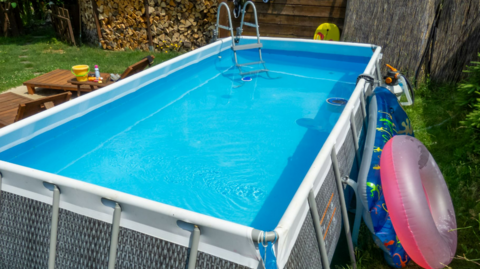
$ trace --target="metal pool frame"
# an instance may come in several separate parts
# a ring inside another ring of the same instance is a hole
[[[261,231],[245,226],[65,177],[5,162],[0,160],[0,267],[17,268],[35,267],[62,268],[129,268],[134,267],[153,268],[161,265],[170,268],[262,268],[258,241],[275,241],[274,248],[279,268],[328,268],[337,244],[343,222],[345,232],[349,235],[347,210],[344,194],[344,177],[349,175],[356,160],[358,165],[359,137],[366,123],[365,95],[372,85],[360,78],[341,115],[274,231]],[[122,97],[187,66],[231,48],[231,38],[226,38],[156,66],[136,75],[6,127],[0,130],[0,152],[7,149]],[[372,75],[380,80],[379,66],[381,47],[364,44],[273,38],[261,38],[265,48],[272,48],[285,50],[320,51],[342,55],[365,56],[367,49],[372,55],[364,73]],[[242,43],[255,42],[256,38],[242,37]],[[351,237],[347,235],[351,255],[353,256]]]

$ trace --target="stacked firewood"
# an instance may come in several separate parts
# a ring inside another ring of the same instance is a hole
[[[121,51],[127,49],[135,49],[148,50],[149,43],[147,27],[150,26],[152,41],[154,49],[159,51],[186,50],[191,50],[204,45],[210,41],[216,21],[216,11],[219,0],[147,0],[147,6],[143,0],[97,0],[98,15],[101,25],[101,31],[103,40],[101,42],[104,49]],[[147,21],[146,11],[148,12],[150,21]]]

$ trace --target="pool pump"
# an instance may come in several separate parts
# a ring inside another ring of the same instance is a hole
[[[414,101],[414,93],[413,88],[408,80],[404,75],[400,73],[400,71],[388,64],[386,64],[387,68],[387,75],[383,77],[384,81],[384,85],[381,85],[386,88],[396,95],[399,101],[404,93],[408,102],[399,102],[404,106],[408,106],[413,105]]]

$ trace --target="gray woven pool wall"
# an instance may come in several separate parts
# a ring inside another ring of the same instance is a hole
[[[342,228],[342,218],[337,185],[332,165],[319,191],[315,197],[318,211],[321,221],[321,228],[324,233],[324,237],[329,263],[331,263],[340,235]],[[300,269],[323,268],[311,214],[307,213],[300,231],[285,267],[289,269]],[[350,129],[337,155],[341,176],[348,176],[352,170],[355,158],[355,147],[352,132]],[[360,106],[355,113],[353,121],[357,131],[358,138],[360,138],[364,119]]]
[[[48,204],[3,191],[1,195],[0,203],[0,268],[16,269],[37,268],[47,268],[49,251],[51,219],[52,206]],[[64,269],[107,268],[111,230],[112,224],[91,218],[66,210],[60,209],[59,215],[57,249],[55,263],[55,267]],[[169,242],[135,231],[121,227],[119,237],[117,252],[116,268],[172,268],[185,269],[188,260],[189,248]],[[247,267],[198,251],[196,269],[247,269]]]

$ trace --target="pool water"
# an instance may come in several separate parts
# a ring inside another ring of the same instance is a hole
[[[228,50],[178,71],[139,90],[1,153],[0,159],[6,161],[76,179],[263,230],[274,230],[313,161],[340,115],[343,106],[327,104],[326,99],[332,97],[349,98],[354,89],[357,76],[363,72],[370,58],[282,51],[265,49],[262,56],[271,72],[250,76],[252,81],[242,81],[234,65],[232,51]],[[258,61],[258,51],[240,51],[239,62]]]

